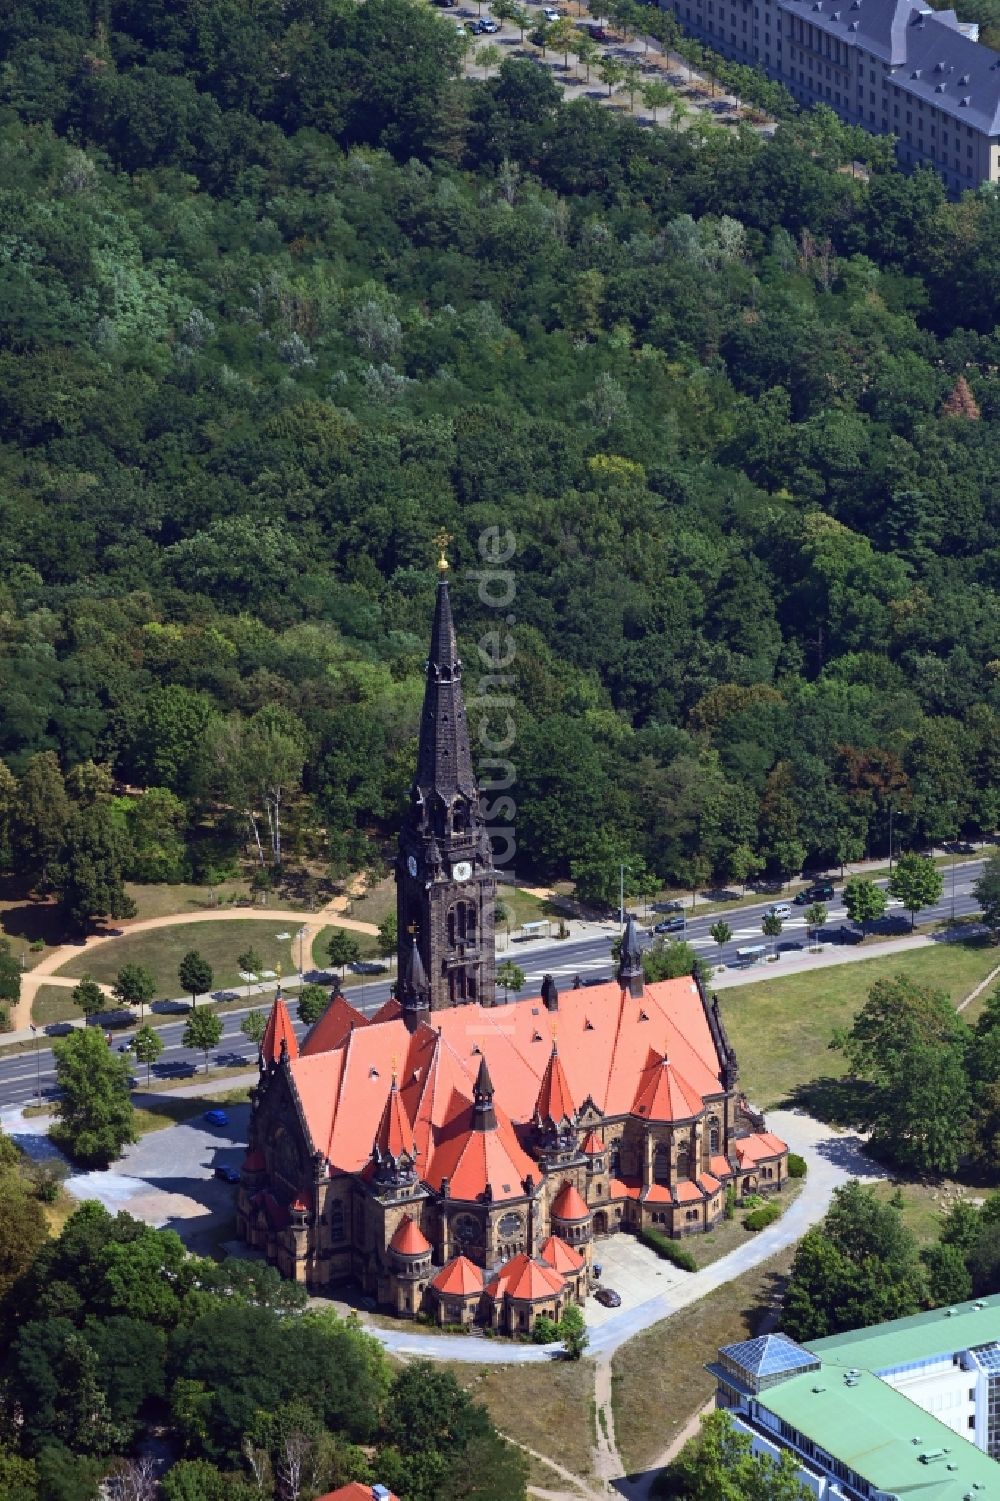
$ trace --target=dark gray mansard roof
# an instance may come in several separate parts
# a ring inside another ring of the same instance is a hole
[[[1000,134],[1000,55],[963,34],[954,11],[935,12],[919,0],[778,0],[779,10],[799,16],[821,30],[878,57],[893,66],[892,81],[910,94],[924,99],[977,130],[991,135]]]

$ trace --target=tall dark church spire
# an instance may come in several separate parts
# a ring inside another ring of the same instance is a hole
[[[633,998],[642,996],[644,987],[644,972],[642,962],[642,953],[639,941],[637,927],[634,917],[629,916],[622,937],[617,977],[622,990],[628,989]]]
[[[401,1005],[416,1010],[413,984],[406,983],[416,963],[424,973],[430,1010],[472,1001],[493,1005],[495,989],[494,919],[495,882],[489,838],[480,809],[461,682],[462,671],[448,589],[448,565],[442,549],[420,727],[416,770],[396,861],[398,948]]]
[[[476,796],[468,729],[461,683],[462,673],[448,589],[447,564],[440,571],[421,719],[415,785],[427,804],[447,807],[459,792],[470,799]]]

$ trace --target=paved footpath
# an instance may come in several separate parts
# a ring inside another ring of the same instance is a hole
[[[302,941],[303,952],[312,953],[312,944],[323,927],[333,925],[370,936],[377,934],[375,925],[342,916],[349,897],[339,895],[317,913],[258,907],[236,907],[181,913],[123,922],[117,927],[89,935],[82,942],[60,944],[44,955],[37,965],[22,975],[20,998],[12,1017],[13,1031],[30,1033],[31,1007],[40,983],[76,986],[78,979],[57,975],[53,972],[96,947],[136,933],[190,923],[253,920],[283,923],[305,928]],[[5,1041],[19,1040],[6,1033]],[[109,987],[101,986],[109,994]]]

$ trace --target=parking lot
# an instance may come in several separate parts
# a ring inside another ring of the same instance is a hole
[[[547,69],[567,100],[586,98],[633,116],[638,123],[649,126],[669,124],[676,129],[689,129],[698,123],[734,127],[739,123],[749,123],[763,135],[772,135],[776,125],[717,88],[673,54],[664,54],[652,37],[621,38],[596,14],[580,6],[526,0],[524,9],[531,15],[531,26],[522,38],[513,22],[499,22],[492,16],[489,5],[451,4],[442,9],[469,38],[465,69],[468,76],[483,78],[495,67],[478,63],[476,54],[486,46],[498,46],[504,55],[528,59]],[[598,43],[599,59],[588,70],[571,56],[570,66],[557,48],[544,51],[531,40],[531,29],[558,15],[565,15],[581,29],[604,34]],[[640,91],[630,98],[627,88],[611,97],[597,70],[604,59],[638,67],[644,84],[655,80],[669,85],[676,93],[675,107],[655,114],[643,105]]]
[[[214,1126],[201,1119],[151,1132],[126,1149],[122,1158],[107,1170],[71,1174],[65,1186],[79,1200],[98,1200],[112,1215],[122,1209],[154,1227],[175,1229],[191,1251],[204,1255],[235,1238],[235,1187],[214,1175],[216,1167],[229,1166],[238,1169],[245,1154],[249,1114],[249,1104],[225,1105],[226,1126]]]

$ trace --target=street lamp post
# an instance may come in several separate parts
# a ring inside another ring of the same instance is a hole
[[[625,921],[624,916],[624,878],[625,864],[620,862],[620,926],[623,932],[624,930]]]
[[[893,865],[893,827],[894,805],[890,800],[889,807],[889,870],[891,876]]]
[[[302,925],[298,931],[299,947],[299,977],[300,989],[304,981],[303,964],[303,948],[304,938],[306,931],[306,926]]]

